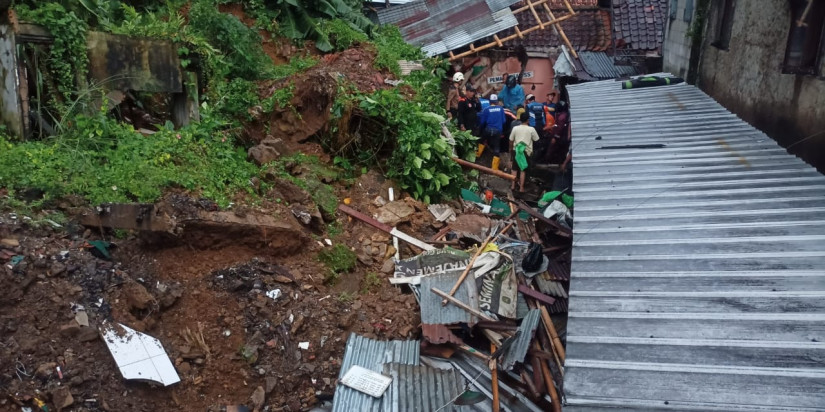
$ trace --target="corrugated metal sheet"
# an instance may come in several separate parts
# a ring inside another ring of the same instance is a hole
[[[378,372],[382,372],[384,363],[395,363],[409,365],[419,365],[420,353],[420,341],[377,341],[352,333],[348,339],[339,375],[339,380],[354,364]],[[381,400],[339,384],[336,388],[333,403],[333,411],[338,412],[361,411],[378,411],[382,410]]]
[[[565,380],[566,395],[570,412],[616,406],[629,409],[714,410],[823,410],[825,403],[825,177],[692,86],[686,84],[623,91],[619,82],[605,81],[570,86],[574,188],[576,201]],[[664,145],[660,148],[642,148],[649,144]]]
[[[473,357],[462,352],[457,352],[449,359],[449,363],[459,370],[464,378],[471,383],[471,389],[484,394],[490,399],[492,399],[492,381],[490,371],[484,361]],[[531,401],[521,393],[510,386],[503,380],[499,378],[500,405],[503,412],[543,412],[544,410]],[[491,409],[491,403],[489,402],[474,405],[475,408]],[[545,401],[549,401],[549,396],[545,396]],[[460,411],[464,409],[455,408]]]
[[[616,66],[612,57],[603,52],[579,51],[578,55],[584,69],[588,74],[597,79],[611,79],[639,74],[632,66]]]
[[[562,283],[558,281],[550,279],[546,272],[535,277],[536,283],[540,291],[545,294],[557,298],[567,298],[568,296],[566,292]]]
[[[425,53],[432,55],[444,53],[464,46],[472,42],[490,36],[519,23],[508,7],[515,2],[505,0],[423,0],[418,2],[390,8],[377,12],[380,24],[394,24],[398,25],[405,40],[409,43],[421,46]]]
[[[516,363],[522,363],[532,342],[534,334],[541,316],[541,311],[537,309],[533,309],[528,312],[518,329],[519,333],[515,340],[501,359],[501,368],[510,370]]]
[[[449,292],[460,276],[462,271],[451,271],[440,274],[427,276],[421,279],[420,298],[421,320],[423,324],[445,324],[464,323],[473,324],[478,320],[464,310],[452,304],[442,305],[443,298],[430,291],[433,287],[445,292]],[[454,296],[459,300],[473,307],[478,307],[477,303],[478,295],[475,283],[469,275],[456,292]]]
[[[464,391],[464,379],[459,370],[454,368],[446,369],[439,369],[424,365],[385,364],[383,370],[384,374],[393,378],[392,382],[382,398],[383,411],[411,412],[426,411],[435,411],[450,404],[452,400]],[[462,409],[446,407],[440,410],[460,410]]]

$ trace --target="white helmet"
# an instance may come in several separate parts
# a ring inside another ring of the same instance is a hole
[[[464,77],[463,73],[459,72],[456,72],[453,76],[453,82],[459,82],[464,81]]]

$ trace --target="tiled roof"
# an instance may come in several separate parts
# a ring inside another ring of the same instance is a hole
[[[626,66],[616,65],[612,57],[603,52],[594,52],[585,51],[577,53],[584,69],[591,77],[598,79],[611,79],[638,74],[636,70],[631,66]]]
[[[561,27],[573,46],[577,50],[604,51],[611,47],[610,13],[606,10],[578,10],[577,15],[560,23]],[[546,52],[551,48],[565,44],[549,25],[543,30],[537,30],[524,36],[524,39],[515,39],[507,43],[511,47],[521,45],[529,51],[536,52]],[[531,12],[527,11],[516,14],[519,29],[523,30],[537,25],[536,19]],[[499,38],[516,33],[514,29],[509,29],[499,34]],[[568,13],[562,9],[553,13],[558,17]],[[544,21],[548,20],[545,14],[541,12],[540,16]],[[585,1],[580,1],[576,3],[585,3]]]
[[[617,48],[622,48],[640,50],[660,50],[664,35],[664,27],[667,16],[668,0],[613,0],[614,34]]]

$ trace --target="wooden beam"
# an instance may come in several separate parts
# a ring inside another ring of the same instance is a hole
[[[498,46],[497,42],[494,41],[477,47],[473,46],[473,49],[456,55],[451,55],[449,60],[451,61],[462,58],[487,49]],[[518,38],[523,38],[525,35],[537,30],[542,30],[541,26],[537,25],[522,31],[518,26],[514,26],[514,30],[516,33],[499,39],[503,43]],[[544,25],[555,25],[574,16],[568,14],[552,20],[548,22],[543,22]]]
[[[568,0],[563,0],[567,8],[571,14],[577,14],[571,5]]]
[[[477,170],[481,172],[499,177],[505,179],[512,181],[515,180],[515,176],[507,173],[489,168],[482,166],[476,164],[465,160],[453,157],[453,160],[460,165],[469,168]]]
[[[562,364],[565,362],[566,354],[563,346],[561,342],[547,310],[545,307],[541,306],[540,308],[541,312],[541,318],[544,325],[547,331],[550,335],[551,341],[551,345],[559,357]]]
[[[532,13],[541,29],[544,29],[544,24],[542,21],[531,0],[527,0],[527,4],[531,12]],[[546,7],[547,7],[547,3],[542,4]]]
[[[503,44],[497,34],[496,34],[492,36],[499,47],[503,47]]]
[[[517,201],[516,203],[522,211],[523,210],[533,217],[540,220],[546,224],[556,229],[557,234],[564,237],[572,238],[572,231],[556,222],[549,219],[545,217],[534,209],[521,201]]]
[[[578,59],[578,55],[572,45],[570,41],[564,32],[562,27],[559,25],[554,25],[553,28],[562,39],[570,50],[574,57]],[[545,2],[544,7],[546,12],[551,20],[556,20],[553,13],[549,6]],[[565,0],[565,2],[570,10],[572,15],[576,15],[569,3]]]
[[[538,301],[549,305],[553,305],[555,303],[555,299],[522,284],[518,285],[518,291]]]
[[[459,278],[449,292],[450,297],[454,295],[462,284],[473,267],[473,264],[490,242],[492,241],[500,235],[507,232],[512,226],[514,222],[511,222],[500,231],[496,233],[491,233],[484,242],[478,249]],[[442,305],[447,305],[447,299],[443,299]]]
[[[431,290],[434,293],[446,299],[451,303],[464,310],[482,319],[490,321],[495,321],[492,318],[473,308],[453,297],[449,295],[445,292],[433,287]]]

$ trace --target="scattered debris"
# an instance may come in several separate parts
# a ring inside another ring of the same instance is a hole
[[[377,398],[381,397],[387,389],[392,381],[392,378],[367,369],[357,365],[353,365],[346,373],[341,380],[341,383],[349,387]]]

